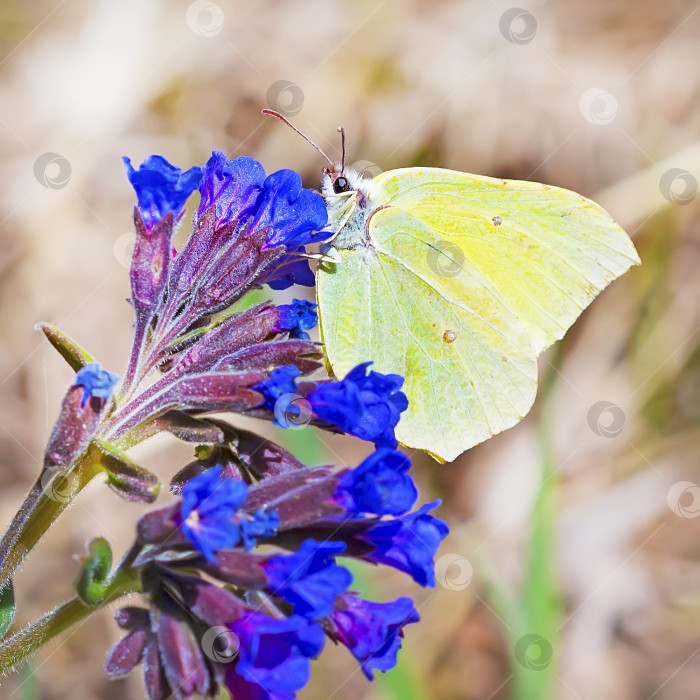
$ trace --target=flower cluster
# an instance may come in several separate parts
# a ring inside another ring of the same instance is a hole
[[[113,677],[127,674],[141,661],[151,699],[168,698],[173,691],[187,697],[195,692],[213,698],[223,686],[236,698],[290,698],[308,682],[310,661],[320,654],[326,637],[347,647],[370,680],[375,670],[386,671],[394,666],[405,626],[420,619],[411,600],[405,597],[386,604],[365,600],[351,589],[353,576],[341,561],[347,558],[387,565],[405,572],[421,585],[434,585],[434,553],[447,532],[446,524],[428,513],[437,503],[410,511],[417,498],[417,488],[408,473],[409,459],[392,449],[379,449],[354,469],[339,471],[326,467],[305,467],[276,445],[285,468],[248,486],[244,478],[255,470],[251,464],[233,469],[203,461],[203,470],[183,483],[180,501],[145,515],[138,524],[138,542],[144,547],[141,559],[150,610],[124,609],[116,617],[128,633],[110,653],[106,668]],[[265,544],[264,552],[257,551],[255,544]]]
[[[44,468],[55,473],[66,470],[91,448],[112,490],[133,501],[153,502],[159,490],[156,478],[124,454],[126,449],[163,430],[195,445],[195,459],[172,477],[171,490],[177,500],[140,518],[135,542],[124,562],[147,606],[123,608],[116,621],[127,633],[110,653],[106,667],[112,677],[125,675],[141,662],[150,699],[214,695],[224,687],[236,698],[288,700],[308,682],[310,660],[319,656],[327,638],[348,648],[368,678],[394,667],[405,625],[419,621],[413,602],[408,597],[385,603],[363,600],[345,563],[350,559],[396,568],[424,587],[434,585],[434,555],[448,527],[430,513],[439,502],[413,509],[418,497],[408,458],[396,450],[395,428],[407,406],[402,377],[371,370],[371,362],[363,363],[338,380],[322,375],[322,347],[308,336],[317,323],[316,304],[295,298],[290,304],[240,304],[245,294],[253,288],[314,284],[306,247],[328,239],[326,206],[320,194],[303,188],[298,174],[285,169],[268,175],[255,159],[214,153],[204,165],[183,171],[160,156],[149,156],[137,169],[125,158],[126,172],[138,196],[134,214],[136,237],[130,272],[135,337],[127,369],[120,381],[57,329],[43,324],[45,335],[77,371],[47,449]],[[325,431],[348,433],[374,444],[376,450],[355,469],[307,466],[282,447],[211,414],[232,413],[266,419],[283,426],[309,424]],[[91,606],[99,601],[109,564],[97,554],[109,545],[100,543],[85,566],[82,599]],[[189,238],[178,252],[171,242],[188,198],[197,190],[200,198]]]

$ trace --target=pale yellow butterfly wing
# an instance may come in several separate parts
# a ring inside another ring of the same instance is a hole
[[[535,183],[499,180],[432,168],[413,168],[387,172],[375,178],[369,201],[381,208],[368,221],[369,247],[340,251],[342,263],[321,265],[317,286],[322,333],[332,371],[340,377],[361,361],[374,360],[376,369],[406,376],[405,390],[410,404],[396,431],[400,443],[428,451],[441,460],[452,460],[466,449],[517,423],[531,407],[536,393],[538,353],[562,335],[601,289],[639,260],[629,238],[599,206],[572,192]]]

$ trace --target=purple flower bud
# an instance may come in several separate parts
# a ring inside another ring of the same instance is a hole
[[[176,219],[190,194],[198,187],[202,177],[202,170],[198,167],[193,167],[183,173],[181,169],[170,164],[163,156],[151,155],[142,162],[138,170],[134,169],[129,158],[123,157],[124,168],[130,181],[136,192],[139,210],[148,229],[152,229],[167,213],[172,212]]]

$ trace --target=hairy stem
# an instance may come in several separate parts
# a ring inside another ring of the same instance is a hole
[[[78,459],[71,468],[57,475],[50,480],[44,471],[32,487],[0,541],[0,590],[4,587],[32,549],[76,496],[99,471],[96,467],[100,459],[99,450],[92,444]]]
[[[0,644],[0,674],[7,673],[49,641],[69,628],[81,622],[98,610],[122,597],[140,591],[140,584],[135,571],[123,563],[114,572],[105,592],[104,598],[98,605],[89,606],[77,597],[69,600],[25,628],[19,631]]]

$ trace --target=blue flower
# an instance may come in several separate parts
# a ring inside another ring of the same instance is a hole
[[[396,447],[397,443],[394,430],[399,421],[401,412],[405,411],[408,406],[406,395],[400,390],[404,382],[403,378],[395,374],[384,374],[374,371],[366,372],[371,362],[366,362],[359,365],[349,372],[344,379],[318,385],[307,398],[316,415],[323,420],[336,425],[344,431],[368,441],[374,442],[377,446]]]
[[[262,165],[252,157],[244,156],[229,161],[222,151],[213,151],[211,156],[203,168],[203,175],[200,187],[201,199],[198,212],[200,216],[209,208],[215,206],[217,228],[227,223],[240,221],[250,216],[256,210],[265,179],[265,171]]]
[[[308,260],[304,259],[295,260],[292,262],[285,262],[284,256],[280,260],[279,265],[274,268],[264,275],[264,283],[268,284],[271,289],[278,290],[284,290],[295,284],[302,286],[315,287],[315,277],[309,266]]]
[[[249,551],[257,544],[257,539],[262,538],[271,537],[277,534],[277,530],[279,526],[279,517],[277,513],[273,511],[267,511],[259,510],[253,515],[239,520],[239,525],[240,535],[246,550]]]
[[[73,384],[73,386],[83,386],[83,395],[81,401],[81,408],[84,407],[89,399],[94,396],[105,400],[110,398],[114,386],[119,378],[117,374],[104,370],[100,363],[96,362],[90,362],[81,368],[76,374]]]
[[[295,339],[309,339],[309,334],[305,332],[315,327],[318,323],[317,304],[306,300],[293,299],[291,304],[278,306],[279,316],[276,325],[277,330],[289,332],[289,337]]]
[[[191,193],[198,187],[202,178],[202,170],[198,167],[193,167],[183,173],[181,169],[170,164],[163,156],[151,155],[142,162],[138,170],[134,169],[129,158],[122,158],[127,175],[136,192],[139,210],[147,228],[152,229],[167,213],[172,212],[176,219]]]
[[[301,375],[300,371],[295,365],[278,367],[271,372],[269,378],[251,387],[262,394],[265,400],[262,405],[269,410],[274,413],[275,409],[275,405],[279,398],[288,394],[297,394],[295,378]]]
[[[445,522],[427,513],[440,505],[440,500],[424,505],[417,511],[393,520],[381,520],[368,530],[360,535],[360,539],[374,546],[375,550],[362,556],[366,560],[391,566],[410,575],[420,585],[433,587],[435,583],[434,566],[434,557],[441,542],[448,535],[449,529]]]
[[[387,515],[400,515],[406,513],[416,501],[418,493],[414,479],[408,474],[411,464],[409,458],[397,451],[385,448],[379,448],[356,468],[343,473],[339,476],[335,499],[348,515],[366,514]]]
[[[312,619],[316,619],[329,615],[333,610],[336,599],[352,582],[352,573],[335,563],[335,556],[345,551],[345,544],[338,542],[319,543],[313,540],[306,540],[295,553],[275,556],[266,561],[264,565],[271,593],[286,600],[294,606],[294,613]]]
[[[374,679],[373,670],[385,672],[393,668],[396,664],[405,625],[418,622],[420,618],[411,599],[404,597],[390,603],[379,603],[367,601],[351,595],[342,596],[335,612],[331,616],[333,631],[338,640],[346,646],[360,663],[362,670],[370,681]]]
[[[208,561],[215,561],[215,551],[233,548],[241,539],[239,526],[233,518],[247,496],[247,485],[242,481],[231,478],[220,479],[223,470],[223,466],[217,466],[203,472],[186,483],[182,490],[182,500],[179,513],[182,532],[198,551],[202,553]]]
[[[300,250],[306,245],[321,242],[333,234],[322,230],[327,225],[327,211],[323,198],[315,192],[303,188],[300,176],[292,170],[280,170],[268,176],[264,183],[264,188],[258,209],[251,223],[252,230],[268,227],[267,247],[283,246],[290,250]]]
[[[215,206],[217,228],[232,222],[246,225],[248,231],[268,229],[266,246],[270,248],[282,246],[293,252],[302,251],[305,245],[322,241],[333,234],[322,231],[327,222],[327,212],[323,198],[317,193],[303,188],[299,175],[290,170],[281,170],[266,176],[263,166],[253,158],[245,156],[229,161],[221,151],[215,151],[205,166],[200,190],[202,197],[199,210],[200,215],[210,207]]]
[[[229,626],[240,642],[238,662],[227,669],[226,684],[233,697],[242,700],[291,700],[297,691],[307,684],[310,673],[310,659],[318,656],[323,648],[325,637],[320,626],[302,617],[295,615],[281,619],[275,619],[257,612],[248,612]]]

